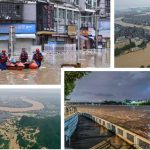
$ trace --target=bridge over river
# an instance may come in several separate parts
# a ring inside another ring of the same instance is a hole
[[[65,147],[67,148],[80,149],[90,149],[88,148],[95,149],[127,149],[140,148],[149,149],[150,147],[150,143],[149,139],[147,139],[136,134],[122,127],[112,123],[108,121],[93,115],[89,113],[79,112],[76,107],[70,107],[66,109],[65,107]]]

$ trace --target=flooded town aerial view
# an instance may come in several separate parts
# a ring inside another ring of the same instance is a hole
[[[65,146],[71,148],[101,148],[105,149],[110,148],[116,149],[117,148],[123,149],[134,148],[150,148],[150,90],[149,86],[150,82],[150,72],[119,72],[115,71],[107,72],[74,72],[66,71],[65,74]],[[69,121],[72,120],[74,127],[69,127]],[[114,135],[113,137],[112,132]]]
[[[4,89],[0,89],[0,145],[0,149],[42,149],[40,148],[49,149],[60,149],[60,89]]]
[[[150,4],[149,0],[143,0],[133,1],[125,0],[119,1],[121,0],[115,0],[115,67],[120,68],[149,68],[150,66],[150,60],[149,62],[150,54],[149,52],[150,50]]]

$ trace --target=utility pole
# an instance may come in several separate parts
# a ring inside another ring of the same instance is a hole
[[[99,29],[99,25],[98,27],[99,21],[99,15],[97,14],[98,6],[97,5],[99,4],[96,4],[95,15],[95,27],[96,33],[95,31],[96,43],[96,49],[98,52],[98,41]]]
[[[95,13],[95,28],[96,32],[95,30],[96,43],[96,50],[98,50],[98,18],[97,20],[98,17]]]
[[[9,49],[8,54],[9,52],[9,58],[10,56],[14,57],[14,52],[15,38],[15,27],[14,26],[10,26],[9,29]]]
[[[81,22],[80,24],[81,20],[81,13],[79,11],[79,15],[78,19],[79,17],[78,22],[78,52],[80,49],[80,30]]]
[[[79,10],[79,15],[78,19],[79,17],[78,22],[78,31],[77,35],[78,41],[78,46],[77,53],[76,62],[79,63],[79,58],[80,44],[80,34],[81,20],[81,14]]]

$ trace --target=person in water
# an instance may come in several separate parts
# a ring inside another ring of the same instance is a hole
[[[28,58],[28,53],[27,53],[25,48],[22,48],[22,51],[20,55],[20,58],[19,58],[22,63],[23,63],[27,62]]]
[[[8,60],[8,57],[6,53],[6,50],[2,50],[2,52],[0,54],[0,69],[2,70],[6,70],[7,69],[7,65],[6,64]]]
[[[37,47],[36,51],[33,56],[33,60],[35,61],[39,68],[41,65],[41,63],[43,59],[43,56],[39,49]]]

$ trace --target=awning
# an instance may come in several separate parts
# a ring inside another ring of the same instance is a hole
[[[36,39],[36,38],[35,34],[16,34],[16,38],[19,39],[19,38],[24,39]],[[1,41],[8,41],[9,40],[9,36],[7,35],[1,35],[0,38]]]
[[[9,40],[9,36],[7,35],[2,35],[4,36],[0,36],[0,41],[5,41]]]
[[[89,39],[81,35],[79,35],[79,38],[83,40],[87,40]]]
[[[16,34],[16,38],[20,38],[31,39],[36,39],[36,38],[35,34]]]
[[[39,31],[38,30],[37,35],[48,35],[57,34],[55,32],[49,31]]]

